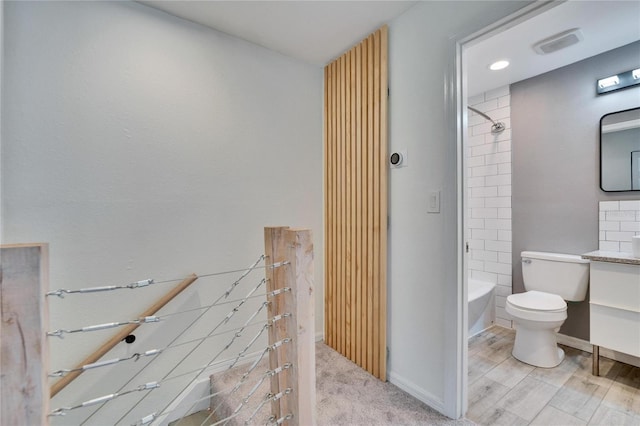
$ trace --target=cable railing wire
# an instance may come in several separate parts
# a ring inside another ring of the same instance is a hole
[[[217,333],[175,344],[171,344],[160,349],[151,349],[144,352],[138,352],[126,357],[111,359],[88,364],[72,369],[61,369],[53,371],[48,374],[49,377],[63,377],[66,375],[76,371],[84,371],[97,368],[104,367],[115,364],[132,360],[137,361],[141,358],[145,357],[156,356],[168,350],[210,339],[216,337],[227,334],[240,332],[247,327],[264,324],[264,321],[257,321],[237,328]],[[277,321],[280,317],[286,317],[288,314],[274,317]],[[267,295],[277,293],[275,292],[271,292]],[[255,314],[251,317],[254,318]]]
[[[228,368],[229,369],[233,368],[237,363],[255,343],[262,334],[266,330],[270,327],[273,327],[276,322],[290,316],[290,314],[287,313],[275,316],[268,320],[267,322],[249,342],[242,351],[240,351],[236,357],[231,363]],[[215,355],[209,364],[214,361],[232,345],[236,337],[240,337],[238,332],[231,340],[228,344]],[[208,365],[195,375],[196,378],[201,375],[209,365]],[[271,301],[267,301],[261,307],[266,307]],[[191,411],[197,403],[195,403],[188,409]],[[256,313],[252,317],[258,314]]]
[[[54,410],[48,415],[53,416],[57,416],[64,415],[67,411],[108,402],[119,397],[138,391],[151,390],[159,388],[161,384],[167,381],[176,379],[176,378],[195,374],[197,376],[211,368],[214,361],[232,345],[236,338],[241,337],[242,331],[246,328],[248,324],[269,302],[265,302],[254,313],[245,324],[240,331],[236,332],[232,338],[223,349],[220,350],[212,360],[203,367],[171,377],[165,376],[161,380],[149,382],[126,391],[119,391],[115,393],[99,397],[68,407],[61,407]],[[285,316],[279,315],[268,320],[265,324],[234,360],[229,368],[233,367],[235,364],[257,340],[263,332]]]
[[[162,321],[174,316],[199,311],[205,309],[228,304],[237,303],[243,299],[234,299],[236,300],[222,301],[208,305],[183,310],[167,314],[142,317],[137,319],[123,321],[87,326],[77,329],[59,329],[47,332],[47,336],[51,336],[55,337],[64,338],[64,334],[70,334],[84,332],[90,332],[119,327],[132,324],[154,323]],[[270,293],[262,293],[260,294],[254,294],[246,299],[263,298],[268,297]]]
[[[241,410],[250,400],[267,378],[270,378],[292,367],[292,363],[285,363],[284,365],[277,367],[272,370],[268,370],[256,381],[254,385],[247,394],[241,401],[240,405],[236,408],[232,414],[234,417],[239,414]],[[240,388],[244,384],[252,369],[249,369],[239,380],[233,388],[228,393],[230,395]],[[216,408],[210,412],[206,418],[202,421],[200,426],[206,425],[208,421],[212,418],[219,407],[221,406],[222,402],[220,402]],[[180,426],[181,419],[176,426]]]
[[[224,393],[230,395],[236,392],[241,386],[247,382],[247,379],[260,363],[266,353],[270,350],[275,350],[274,346],[268,346],[245,373],[241,377],[232,388],[228,388],[224,390],[196,400],[187,412],[191,411],[195,405],[205,400],[210,399]],[[235,417],[239,414],[240,410],[244,404],[248,403],[250,399],[264,382],[268,378],[275,376],[288,369],[293,365],[290,363],[285,363],[284,365],[277,367],[272,370],[268,370],[262,375],[258,379],[246,396],[242,398],[242,402],[238,408],[233,412],[231,418]],[[206,424],[214,415],[221,406],[222,402],[213,409],[203,421],[202,425]],[[181,418],[175,426],[179,426],[184,418]]]
[[[291,338],[287,337],[271,345],[266,347],[262,353],[247,372],[243,375],[229,394],[230,395],[236,392],[246,380],[248,376],[263,358],[265,354],[270,351],[274,351],[284,344],[291,342]],[[243,401],[237,408],[232,417],[233,418],[248,401],[248,400],[255,392],[263,382],[264,378],[254,386],[247,396],[241,401]],[[205,419],[202,424],[206,423],[216,412],[222,405],[224,401],[218,402],[218,404]],[[288,369],[293,365],[287,361],[284,365],[273,370],[279,373],[281,368]],[[288,317],[291,315],[286,313],[272,318],[272,326],[275,319],[279,319]],[[197,402],[189,408],[189,412],[194,408]],[[235,362],[228,366],[230,370],[235,364]],[[246,350],[246,349],[238,355],[242,355]],[[179,426],[181,419],[176,426]]]
[[[48,416],[63,416],[69,411],[94,405],[102,404],[131,393],[157,389],[165,382],[189,375],[195,372],[201,372],[212,366],[212,364],[209,364],[197,370],[193,370],[179,375],[166,378],[162,380],[149,382],[128,390],[118,392],[94,398],[69,407],[61,407],[53,410]],[[266,353],[274,347],[274,344],[265,348],[247,372],[241,379],[240,384],[242,384],[248,375],[255,369]],[[259,380],[259,384],[263,383],[265,379],[281,372],[291,367],[290,362],[283,366],[267,371]],[[196,404],[201,401],[215,397],[226,392],[232,393],[239,387],[238,383],[233,386],[221,391],[216,392],[197,400]],[[155,416],[156,419],[177,409],[172,409]],[[284,339],[281,343],[287,343]],[[253,387],[257,389],[258,385]],[[144,423],[135,423],[139,425]]]
[[[242,279],[246,277],[250,272],[258,268],[258,264],[265,259],[265,255],[261,255],[256,262],[254,262],[247,270],[238,270],[234,272],[243,272],[241,276],[237,279],[234,282],[218,299],[213,302],[213,304],[206,308],[183,329],[186,330],[190,328],[204,316],[218,303],[222,300],[228,298],[233,291]],[[137,372],[122,385],[119,390],[121,391],[124,387],[128,385],[147,367],[154,362],[155,358],[153,358],[147,365]],[[82,426],[102,408],[100,407],[87,417],[81,424]],[[286,264],[286,262],[279,262],[281,263],[268,265],[267,267],[274,268],[282,266]],[[180,337],[179,334],[170,341],[168,345],[174,344]],[[248,300],[248,296],[238,301],[244,301]],[[176,368],[174,367],[168,374],[170,374]],[[210,276],[215,274],[209,274]],[[213,333],[209,333],[211,336]],[[221,275],[221,273],[216,275]]]
[[[233,393],[244,383],[249,376],[258,366],[264,357],[268,352],[276,349],[286,343],[292,342],[290,338],[286,338],[266,347],[259,353],[254,361],[248,369],[234,386],[208,395],[204,397],[200,398],[195,401],[197,403],[210,399],[225,393]],[[148,424],[152,421],[177,411],[185,411],[176,406],[175,408],[167,409],[159,413],[152,413],[139,420],[131,426],[140,426]],[[264,375],[275,375],[291,367],[291,363],[286,363],[285,365],[272,370],[268,370]],[[164,380],[167,381],[183,376],[184,375],[179,375]],[[188,373],[194,373],[192,371]]]
[[[214,307],[234,303],[235,305],[227,314],[206,336],[175,344],[178,336],[162,349],[153,349],[125,357],[96,362],[73,369],[58,370],[50,373],[50,377],[60,377],[73,371],[94,369],[132,360],[137,361],[143,357],[154,357],[116,392],[91,399],[72,406],[58,408],[50,412],[49,416],[60,416],[71,410],[90,406],[101,405],[92,413],[80,424],[84,424],[107,403],[117,398],[137,392],[146,392],[115,424],[119,423],[154,390],[166,382],[190,375],[194,376],[187,387],[191,385],[197,377],[221,364],[228,364],[228,369],[232,368],[243,358],[247,356],[247,352],[267,329],[274,326],[275,322],[288,317],[288,313],[277,315],[265,321],[252,322],[272,301],[268,300],[260,305],[258,309],[252,313],[242,326],[231,330],[215,333],[221,326],[227,324],[248,300],[259,297],[271,297],[292,290],[288,287],[261,294],[254,294],[267,280],[263,279],[242,298],[234,300],[226,300],[233,292],[243,279],[256,269],[276,268],[289,263],[282,262],[261,266],[257,265],[266,258],[262,255],[247,269],[226,271],[201,275],[197,278],[216,276],[239,272],[243,272],[212,304],[159,316],[152,315],[129,320],[86,326],[74,329],[58,329],[47,333],[47,335],[62,338],[67,334],[91,332],[135,324],[155,323],[173,316],[198,311],[203,311],[184,330],[188,329]],[[193,343],[197,344],[159,380],[150,382],[123,390],[137,376],[160,354],[168,350]],[[183,362],[208,339],[230,333],[234,333],[226,345],[205,365],[193,370],[176,375],[172,375],[178,366]],[[46,297],[53,295],[63,298],[68,294],[97,293],[125,289],[136,289],[158,284],[181,281],[182,279],[157,281],[153,279],[146,279],[125,285],[91,287],[78,289],[60,289],[46,293]],[[191,411],[198,403],[226,392],[230,394],[236,392],[247,380],[265,354],[286,343],[292,342],[290,338],[286,338],[266,347],[259,355],[249,369],[233,387],[209,395],[194,402],[187,412]],[[291,367],[291,362],[262,374],[230,416],[215,423],[226,425],[229,421],[238,416],[266,379]],[[246,329],[260,324],[264,324],[249,342],[233,359],[216,362],[220,356],[230,348]],[[247,422],[252,421],[263,406],[271,401],[276,401],[292,392],[290,387],[274,395],[269,392],[252,413]],[[178,408],[167,409],[171,403],[159,414],[154,413],[139,420],[136,425],[149,424],[161,416],[165,416]],[[277,419],[272,415],[266,421],[270,424],[280,424],[290,418],[290,414]],[[220,402],[204,421],[202,426],[214,415],[223,402]]]
[[[217,337],[234,332],[242,331],[244,328],[262,324],[265,322],[259,321],[233,329],[182,342],[168,345],[160,349],[153,349],[142,352],[135,353],[127,357],[107,360],[84,365],[73,369],[61,369],[53,371],[47,375],[50,377],[62,377],[75,371],[85,371],[91,369],[102,367],[131,360],[138,361],[140,358],[158,355],[168,350]],[[291,289],[285,288],[277,290],[267,293],[265,293],[261,296],[274,296],[284,291],[288,291]],[[244,299],[245,300],[255,297],[255,295]],[[239,299],[236,301],[242,301],[243,299]],[[285,317],[289,314],[283,314]]]
[[[246,297],[250,296],[258,290],[262,284],[266,283],[266,279],[262,279],[259,284],[248,293],[243,300],[230,311],[213,329],[207,336],[207,337],[214,333],[219,327],[228,322],[248,299]],[[169,375],[189,356],[203,343],[201,342],[196,345],[169,371],[165,377]],[[123,415],[118,421],[119,422],[123,419],[145,399],[148,394],[146,394]],[[231,345],[229,344],[216,355],[208,365],[210,365],[222,353]],[[238,284],[235,283],[224,293],[228,296]],[[236,333],[232,339],[232,342],[236,340],[237,335]],[[262,310],[265,306],[263,303],[258,310]],[[260,334],[264,331],[264,327],[260,330]],[[201,372],[197,374],[203,373]]]
[[[61,369],[53,371],[47,376],[52,377],[62,377],[75,371],[84,371],[131,360],[137,361],[141,358],[151,356],[158,355],[168,350],[180,347],[203,340],[212,338],[239,331],[243,327],[239,327],[234,329],[228,330],[208,336],[190,340],[176,344],[170,345],[160,349],[153,349],[142,352],[138,352],[126,357],[112,359],[84,365],[73,369]],[[264,324],[264,321],[258,321],[248,325],[247,327],[251,327]]]
[[[152,285],[172,283],[182,281],[183,278],[160,280],[156,280],[152,278],[142,280],[131,283],[119,285],[112,285],[89,287],[77,289],[66,289],[62,288],[45,293],[45,296],[57,296],[63,299],[66,295],[73,294],[84,294],[97,293],[127,289],[132,290],[147,287]],[[217,272],[197,275],[198,278],[204,278],[232,274],[232,273],[245,272],[238,280],[240,280],[249,273],[255,269],[261,269],[276,268],[287,263],[281,262],[269,265],[257,266],[261,261],[265,259],[265,255],[261,255],[259,259],[248,269],[240,269]]]
[[[283,344],[291,342],[291,339],[286,338],[272,345],[266,347],[260,355],[254,362],[250,368],[249,372],[253,371],[267,352],[271,350],[275,350]],[[212,367],[213,363],[223,352],[227,350],[230,345],[229,343],[225,348],[220,351],[209,363],[199,369],[188,372],[182,374],[182,376],[193,375],[194,379]],[[267,327],[263,327],[237,356],[236,360],[242,356],[257,340],[266,328],[273,326],[274,322],[273,319],[268,321]],[[177,408],[163,412],[160,416],[153,413],[140,420],[134,424],[147,424],[152,421],[177,409]],[[202,400],[196,400],[189,408],[186,412],[189,412]],[[169,378],[159,381],[163,382],[177,378],[177,376]],[[124,419],[128,413],[127,413],[119,419],[118,423]],[[239,386],[236,384],[231,392],[234,392]],[[151,419],[146,423],[142,422],[145,419]],[[215,395],[212,395],[203,399],[209,399]],[[228,369],[232,368],[234,364],[232,363],[228,368]],[[247,379],[244,375],[243,378]]]

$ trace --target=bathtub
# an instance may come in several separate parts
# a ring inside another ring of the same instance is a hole
[[[495,320],[495,309],[494,292],[495,284],[490,282],[475,280],[477,279],[468,279],[468,333],[469,337],[479,333],[492,325]]]

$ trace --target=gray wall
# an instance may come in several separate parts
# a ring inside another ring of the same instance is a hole
[[[640,67],[640,41],[631,44],[530,79],[511,85],[513,163],[513,293],[524,292],[519,252],[526,250],[579,254],[598,249],[598,201],[606,200],[640,199],[639,192],[605,193],[599,188],[599,120],[604,114],[640,106],[640,88],[636,87],[599,96],[595,92],[596,79]],[[585,340],[589,340],[589,304],[585,302],[569,303],[568,318],[559,332]]]

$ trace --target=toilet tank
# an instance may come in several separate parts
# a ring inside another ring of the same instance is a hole
[[[566,301],[585,301],[589,280],[589,260],[583,259],[579,255],[525,251],[521,253],[524,286],[527,291],[536,290],[559,295]]]

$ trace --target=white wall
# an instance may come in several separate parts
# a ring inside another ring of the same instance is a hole
[[[506,297],[512,293],[512,276],[511,243],[512,239],[511,220],[511,137],[509,86],[504,86],[470,98],[468,104],[491,117],[494,121],[504,123],[506,128],[503,132],[495,134],[491,133],[492,123],[474,112],[469,111],[468,126],[468,139],[465,146],[465,160],[467,169],[468,207],[467,219],[469,251],[468,260],[469,278],[490,282],[496,285],[495,310],[495,320],[497,324],[511,328],[511,321],[505,311]]]
[[[316,325],[322,331],[322,70],[248,43],[132,2],[10,2],[6,4],[5,90],[3,94],[2,195],[2,243],[43,241],[51,243],[51,288],[75,288],[126,283],[149,277],[160,280],[246,267],[263,252],[263,226],[288,225],[314,229],[316,272]],[[51,300],[51,328],[76,328],[91,324],[132,319],[171,286],[160,285],[150,289]],[[52,340],[51,368],[71,368],[112,333],[98,332]],[[125,384],[127,379],[95,370],[80,376],[86,387],[81,394],[69,387],[53,400],[52,407],[71,404],[114,391],[100,387],[98,382]],[[190,290],[173,304],[178,309],[206,304],[230,284],[230,277],[200,280],[198,290]],[[150,325],[143,327],[134,346],[119,345],[107,357],[117,357],[164,345],[181,326],[162,332]],[[171,363],[158,362],[147,376],[136,378],[128,387],[160,378],[170,370]],[[167,399],[156,392],[145,410],[154,410]],[[122,414],[133,405],[130,401],[110,403]],[[207,361],[195,353],[188,365],[193,368]],[[114,424],[110,417],[93,417],[90,423]],[[207,334],[202,324],[184,338]],[[177,360],[185,351],[166,353],[167,360]],[[71,415],[53,422],[76,423],[79,419]],[[248,291],[240,288],[237,297]]]
[[[393,171],[390,179],[389,290],[389,376],[390,380],[435,408],[455,417],[455,373],[457,366],[452,354],[460,340],[455,333],[456,305],[459,296],[457,263],[456,146],[455,134],[451,126],[455,121],[455,107],[446,103],[452,87],[446,76],[454,73],[455,40],[460,39],[524,6],[525,2],[422,2],[389,24],[390,95],[390,151],[408,149],[410,166]],[[427,214],[427,196],[430,190],[441,190],[441,214]]]

